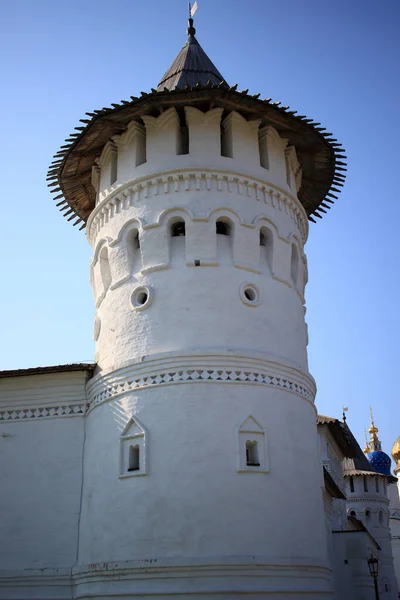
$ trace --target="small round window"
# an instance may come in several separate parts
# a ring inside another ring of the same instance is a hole
[[[142,310],[149,307],[153,298],[153,294],[151,288],[147,286],[140,286],[134,290],[131,297],[131,301],[133,309],[138,310]]]
[[[257,306],[260,301],[260,294],[256,286],[250,283],[246,283],[241,285],[240,292],[240,297],[243,303],[249,306]]]

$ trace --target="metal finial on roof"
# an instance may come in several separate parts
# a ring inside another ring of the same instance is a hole
[[[370,405],[371,428],[370,426],[369,430],[368,430],[370,434],[369,447],[370,447],[372,451],[380,451],[382,450],[380,441],[377,434],[378,434],[379,430],[375,425],[372,408]]]
[[[193,17],[197,9],[197,0],[192,7],[189,2],[189,14],[187,34],[188,38],[185,45],[159,83],[157,88],[159,92],[166,90],[185,89],[188,85],[192,88],[196,86],[206,86],[210,81],[213,86],[218,86],[225,83],[224,78],[201,47],[195,36],[196,32]]]
[[[193,17],[197,10],[198,9],[197,0],[196,0],[192,7],[190,1],[188,6],[189,10],[189,16],[187,33],[190,37],[194,37],[196,33],[196,30],[193,25],[194,21],[193,22]]]
[[[190,17],[188,20],[188,26],[187,33],[189,37],[194,37],[196,33],[196,30],[193,25],[194,25],[194,21],[193,18]]]
[[[368,441],[367,433],[366,429],[364,429],[365,441],[365,445],[364,452],[365,454],[369,454],[371,450],[370,446],[369,445],[369,439]]]

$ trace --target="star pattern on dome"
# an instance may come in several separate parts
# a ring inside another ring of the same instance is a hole
[[[367,457],[371,465],[376,472],[381,474],[391,476],[391,460],[389,456],[385,452],[381,451],[368,452]]]
[[[372,411],[372,407],[370,407],[371,425],[369,429],[370,437],[370,441],[367,440],[365,452],[368,460],[374,471],[383,475],[391,476],[391,458],[386,453],[382,451],[382,446],[378,436],[379,429],[375,425],[374,419]]]

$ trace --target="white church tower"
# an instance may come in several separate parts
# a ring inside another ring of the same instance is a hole
[[[326,212],[345,176],[340,147],[318,124],[279,105],[230,87],[199,45],[190,18],[187,43],[158,86],[149,93],[92,113],[57,156],[49,174],[67,217],[83,224],[93,251],[91,274],[96,306],[95,327],[97,372],[88,385],[83,489],[78,559],[73,575],[78,598],[226,598],[331,599],[331,571],[328,563],[322,493],[323,482],[317,439],[314,381],[308,370],[304,290],[308,278],[305,250],[309,221]]]

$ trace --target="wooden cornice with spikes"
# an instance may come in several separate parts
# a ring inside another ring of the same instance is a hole
[[[56,199],[64,198],[74,215],[67,220],[74,220],[73,225],[81,224],[80,230],[85,228],[87,219],[95,206],[96,194],[91,182],[91,169],[104,146],[111,137],[124,131],[132,120],[139,121],[144,114],[156,116],[169,107],[193,106],[206,112],[211,104],[215,107],[221,107],[229,111],[237,111],[249,120],[261,119],[263,125],[271,125],[296,148],[297,156],[303,172],[303,180],[298,196],[310,220],[315,223],[314,217],[321,218],[329,207],[325,203],[333,203],[340,191],[336,186],[343,186],[347,169],[345,151],[332,135],[311,119],[298,115],[287,106],[282,107],[280,102],[272,103],[270,98],[263,100],[258,95],[249,95],[247,90],[237,92],[237,85],[229,87],[225,84],[214,85],[210,82],[205,86],[198,85],[182,89],[142,92],[141,98],[131,97],[131,101],[125,101],[86,114],[89,118],[80,121],[84,126],[79,125],[56,154],[48,172],[48,180]]]

